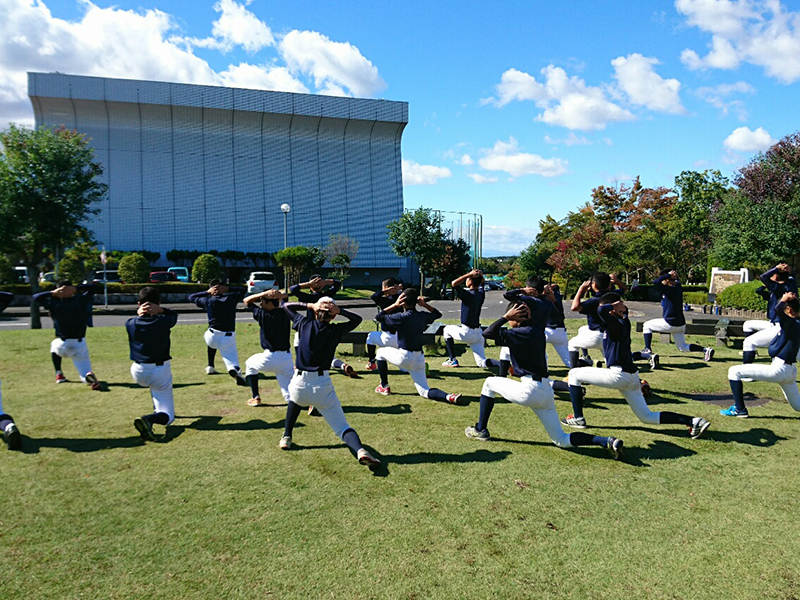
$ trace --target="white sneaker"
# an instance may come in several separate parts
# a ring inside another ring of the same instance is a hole
[[[207,366],[205,369],[205,373],[209,375],[217,374],[218,373],[214,367],[212,366]]]
[[[357,457],[360,464],[368,466],[370,470],[378,469],[381,465],[380,461],[374,457],[365,449],[361,448],[357,453]]]
[[[280,441],[279,444],[279,448],[282,450],[288,450],[291,448],[292,444],[292,440],[291,436],[283,436]]]

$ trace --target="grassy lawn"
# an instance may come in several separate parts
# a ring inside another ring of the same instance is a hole
[[[108,384],[108,392],[93,392],[77,382],[72,364],[64,363],[69,383],[55,386],[48,351],[52,331],[8,331],[0,334],[0,372],[5,409],[14,415],[24,436],[24,452],[1,451],[0,565],[2,598],[787,598],[800,598],[799,415],[790,409],[776,385],[746,384],[745,390],[771,402],[752,408],[750,420],[721,418],[718,406],[694,397],[727,391],[726,368],[742,360],[736,350],[720,349],[712,364],[656,342],[664,369],[642,373],[656,391],[651,406],[710,418],[713,425],[702,440],[690,440],[682,427],[641,425],[618,394],[591,387],[586,415],[594,433],[623,437],[627,453],[616,463],[599,449],[561,450],[550,443],[532,411],[500,401],[489,424],[493,442],[467,440],[462,430],[476,421],[484,371],[468,366],[445,371],[438,356],[430,356],[433,386],[467,395],[469,406],[452,406],[419,398],[408,377],[390,370],[391,397],[375,395],[376,373],[353,381],[337,373],[333,379],[351,424],[388,467],[374,475],[355,461],[321,418],[300,417],[293,452],[279,451],[285,408],[272,375],[261,382],[266,407],[248,408],[249,393],[225,375],[207,376],[201,325],[173,329],[173,363],[177,418],[164,443],[141,443],[131,421],[152,408],[147,390],[132,385],[123,328],[93,328],[88,335],[95,373]],[[256,324],[239,327],[240,360],[259,350]],[[571,411],[565,394],[555,403],[562,416]],[[566,370],[558,365],[552,376],[565,377]]]

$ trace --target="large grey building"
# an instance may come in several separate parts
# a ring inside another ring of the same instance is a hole
[[[406,264],[388,249],[386,224],[402,214],[401,136],[408,119],[408,103],[401,102],[131,80],[38,73],[28,73],[28,92],[34,109],[36,125],[67,126],[87,135],[103,168],[109,193],[90,225],[98,241],[109,249],[124,250],[145,249],[165,253],[169,250],[238,250],[246,252],[275,252],[284,246],[284,216],[279,207],[289,203],[288,245],[324,245],[330,234],[345,234],[361,242],[355,268],[396,268]]]

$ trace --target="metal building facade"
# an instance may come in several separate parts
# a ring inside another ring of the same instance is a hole
[[[402,215],[401,135],[408,120],[408,103],[395,101],[360,99],[170,83],[36,73],[28,73],[28,93],[34,108],[36,125],[67,126],[87,135],[103,168],[109,193],[90,225],[98,241],[110,249],[159,251],[163,258],[168,250],[239,250],[245,252],[275,252],[284,246],[284,218],[279,206],[289,203],[288,245],[325,245],[330,234],[345,234],[361,242],[355,267],[399,267],[405,264],[388,249],[386,224]]]

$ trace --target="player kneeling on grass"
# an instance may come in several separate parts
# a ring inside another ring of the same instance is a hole
[[[746,364],[730,367],[728,377],[734,400],[734,405],[726,409],[720,411],[721,415],[746,418],[749,414],[743,399],[743,381],[764,381],[778,383],[791,407],[800,412],[800,393],[796,382],[797,370],[795,365],[800,344],[800,304],[797,294],[789,292],[784,294],[775,308],[775,313],[779,320],[779,329],[768,349],[772,361],[771,365],[755,364]]]
[[[280,308],[281,302],[288,297],[279,290],[272,289],[246,297],[243,302],[251,309],[254,319],[260,324],[260,341],[263,352],[249,357],[246,362],[246,379],[251,388],[252,396],[248,402],[249,406],[262,406],[258,384],[259,372],[271,372],[275,374],[282,394],[288,403],[289,399],[288,387],[294,372],[290,347],[290,319],[286,312]]]
[[[483,334],[485,338],[494,340],[509,348],[510,358],[515,372],[520,378],[519,382],[502,377],[490,377],[485,380],[481,393],[478,424],[465,428],[466,437],[485,441],[490,439],[488,422],[498,394],[511,402],[531,408],[542,423],[554,444],[561,448],[595,445],[606,448],[614,459],[619,459],[623,449],[623,441],[613,437],[594,436],[582,433],[566,434],[562,429],[554,403],[554,395],[549,379],[545,351],[546,340],[544,331],[552,306],[552,302],[528,296],[520,296],[510,306],[506,314],[487,328]],[[502,326],[507,323],[511,327],[505,330]]]
[[[445,400],[453,404],[458,404],[461,394],[449,394],[439,389],[429,387],[425,371],[426,362],[423,353],[423,335],[427,327],[437,319],[441,317],[441,313],[426,302],[414,288],[408,288],[399,296],[397,300],[379,313],[376,318],[385,328],[397,331],[397,347],[380,347],[376,352],[377,366],[381,381],[375,392],[388,396],[391,392],[388,383],[388,362],[409,373],[420,396],[437,400]],[[425,309],[424,313],[416,310],[417,304]]]
[[[3,438],[9,450],[19,450],[22,446],[22,442],[21,435],[12,417],[9,415],[3,412],[2,403],[2,394],[0,391],[0,432],[2,430]]]
[[[144,440],[157,441],[157,437],[153,430],[153,424],[168,426],[174,419],[174,403],[170,359],[170,330],[177,323],[178,313],[160,306],[160,295],[157,289],[148,286],[139,290],[137,316],[125,322],[129,340],[131,365],[131,374],[135,382],[141,386],[150,388],[154,409],[153,413],[134,419],[134,425]]]
[[[49,311],[54,324],[56,338],[51,343],[50,350],[56,376],[55,383],[63,383],[67,381],[61,369],[62,358],[67,357],[72,359],[81,381],[90,385],[92,390],[101,390],[101,384],[93,373],[86,338],[86,331],[95,288],[91,285],[74,286],[69,280],[59,280],[57,289],[36,294],[32,297]]]
[[[291,318],[299,339],[296,351],[296,372],[289,385],[290,398],[288,402],[284,434],[278,446],[285,451],[291,449],[293,429],[302,407],[313,406],[317,408],[333,431],[355,454],[360,463],[374,469],[380,467],[380,461],[372,456],[363,446],[357,433],[348,423],[330,378],[329,367],[342,336],[356,328],[362,319],[356,314],[338,307],[331,298],[324,297],[313,304],[298,302],[284,304],[284,308]],[[331,323],[338,314],[349,320],[345,323]]]
[[[452,281],[451,284],[457,297],[461,302],[461,325],[446,325],[443,331],[443,335],[449,359],[441,364],[450,367],[458,367],[459,363],[455,354],[455,341],[463,342],[469,345],[476,365],[481,368],[500,367],[500,361],[485,358],[484,342],[480,320],[481,309],[485,299],[484,280],[482,271],[475,269]]]
[[[633,361],[631,350],[630,322],[627,315],[627,308],[618,294],[609,292],[600,298],[597,314],[604,326],[603,350],[608,369],[583,367],[570,370],[568,379],[570,395],[574,413],[561,420],[564,424],[577,428],[586,428],[587,424],[583,414],[583,396],[580,386],[589,384],[619,390],[635,414],[641,422],[654,425],[663,424],[682,424],[689,428],[690,437],[699,438],[711,424],[703,417],[694,417],[672,412],[651,412],[642,393],[638,370]]]
[[[396,330],[381,323],[381,330],[370,332],[367,337],[366,344],[368,356],[368,361],[366,366],[366,370],[373,371],[377,370],[376,357],[376,349],[379,347],[387,347],[398,348],[398,343]],[[384,311],[390,306],[395,304],[401,293],[403,286],[396,278],[391,277],[382,281],[382,289],[374,293],[371,298],[380,311]]]

